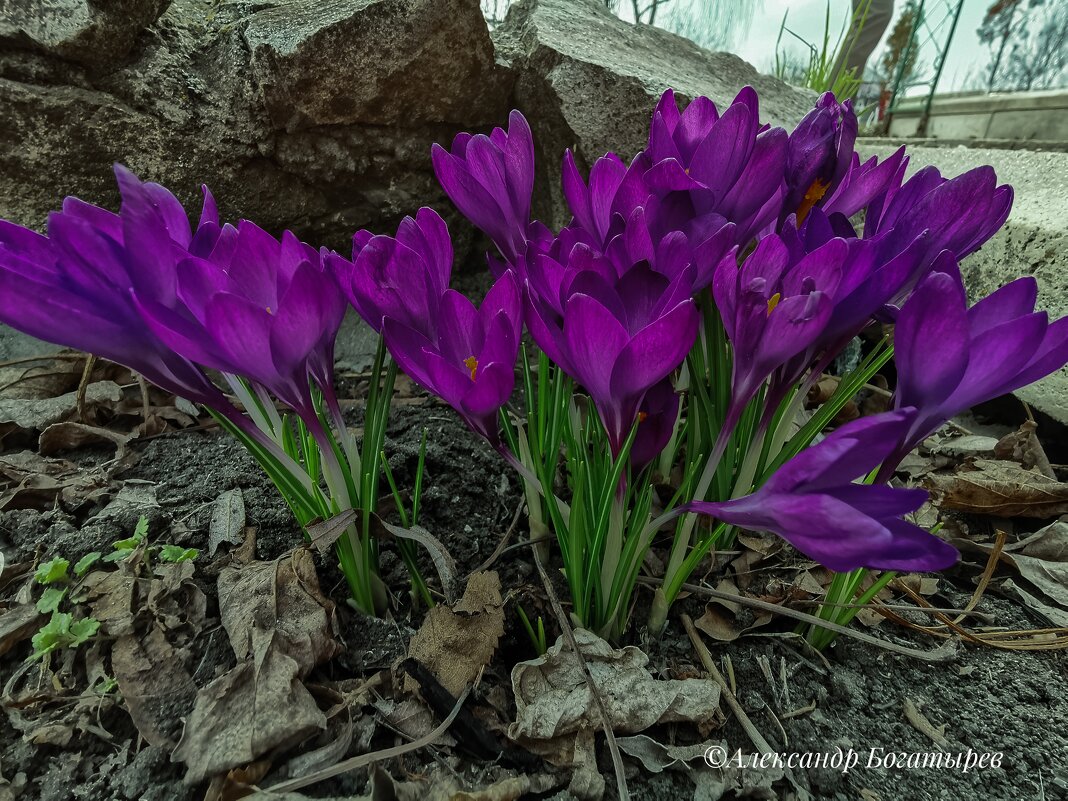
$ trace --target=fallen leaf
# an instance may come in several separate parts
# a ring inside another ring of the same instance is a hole
[[[941,494],[940,507],[973,513],[1005,517],[1048,518],[1068,513],[1068,484],[1050,478],[1035,470],[1028,470],[1013,462],[981,459],[964,466],[951,476],[931,475],[926,479],[931,489]]]
[[[111,654],[111,664],[122,697],[138,731],[151,745],[170,749],[174,747],[175,724],[191,710],[196,693],[196,687],[177,654],[160,629],[154,625],[146,635],[124,635],[114,642]]]
[[[663,744],[645,735],[635,735],[617,738],[617,744],[622,752],[639,761],[645,770],[655,774],[677,766],[687,767],[692,763],[699,766],[706,765],[705,755],[712,746],[726,747],[723,741],[711,741],[688,745]]]
[[[752,621],[744,624],[740,623],[737,614],[725,609],[717,609],[714,604],[709,603],[701,617],[694,621],[694,625],[700,630],[716,640],[722,642],[732,642],[748,632],[767,625],[774,617],[769,613],[761,612],[750,616]]]
[[[930,454],[938,456],[944,456],[959,459],[994,456],[998,441],[995,437],[969,434],[958,436],[948,436],[940,439],[930,447]]]
[[[0,455],[0,510],[29,508],[47,511],[58,503],[69,511],[100,502],[107,498],[112,492],[111,482],[103,472],[98,470],[86,470],[70,462],[45,458],[28,451]]]
[[[244,530],[246,522],[246,514],[244,500],[239,488],[225,491],[218,496],[214,505],[209,526],[208,549],[209,556],[214,556],[217,549],[223,542],[240,546],[244,539]]]
[[[339,647],[333,638],[334,605],[321,594],[311,554],[307,550],[299,549],[272,562],[256,562],[223,568],[218,579],[220,616],[239,665],[199,691],[180,742],[171,757],[187,764],[186,783],[194,784],[237,767],[249,765],[265,755],[296,745],[327,728],[327,719],[302,681],[313,668],[331,658]]]
[[[436,769],[422,781],[398,781],[376,765],[371,774],[371,792],[368,796],[352,797],[351,801],[442,801],[514,801],[534,795],[542,795],[560,785],[560,778],[545,774],[525,775],[500,775],[506,772],[499,768],[489,769],[495,774],[493,779],[481,775],[479,783],[492,782],[476,788],[465,787],[457,774]]]
[[[282,647],[302,666],[302,677],[314,667],[331,658],[339,648],[332,635],[334,628],[334,603],[321,594],[312,555],[302,548],[271,562],[255,562],[242,566],[230,566],[222,570],[218,580],[220,617],[238,661],[254,655],[256,638],[259,634],[282,640]]]
[[[497,572],[488,571],[471,574],[463,597],[451,608],[441,604],[429,610],[421,627],[411,639],[408,653],[436,675],[441,683],[454,697],[458,697],[474,680],[477,675],[490,661],[504,632],[504,615],[500,581]],[[417,686],[409,677],[405,682],[410,691]]]
[[[1016,570],[1020,578],[1040,596],[1036,598],[1029,590],[1007,581],[1002,586],[1007,594],[1018,599],[1034,612],[1056,626],[1068,626],[1068,520],[1062,518],[1024,539],[1006,546],[1000,559]],[[977,550],[983,553],[989,553],[993,546],[962,539],[952,539],[953,544],[964,550]]]
[[[124,434],[102,427],[78,422],[69,421],[51,424],[42,431],[38,441],[38,452],[45,456],[90,445],[109,443],[115,446],[117,460],[125,455],[128,444],[133,437],[133,434]]]
[[[655,724],[686,722],[700,727],[712,725],[718,710],[719,688],[714,682],[705,679],[661,680],[654,678],[646,668],[649,657],[634,645],[616,649],[588,630],[576,628],[574,635],[595,684],[599,689],[613,730],[622,733],[637,733]],[[574,733],[582,729],[597,730],[602,721],[578,660],[561,637],[541,658],[517,664],[512,671],[512,682],[516,703],[516,718],[507,731],[511,738],[524,741],[549,740]]]
[[[41,398],[22,398],[0,397],[0,438],[14,430],[39,431],[68,418],[76,412],[78,407],[78,394],[76,390],[55,397]],[[113,381],[100,381],[88,385],[85,392],[84,403],[87,408],[109,403],[117,403],[122,400],[123,395],[121,387]]]
[[[1042,445],[1037,436],[1037,425],[1032,419],[1023,422],[1019,429],[1001,438],[994,447],[994,455],[997,459],[1015,461],[1026,469],[1037,469],[1039,473],[1054,480],[1056,476]]]
[[[16,605],[0,614],[0,655],[4,654],[20,642],[30,638],[38,631],[45,621],[45,616],[40,613],[33,603]]]

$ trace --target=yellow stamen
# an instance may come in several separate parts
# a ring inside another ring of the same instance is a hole
[[[638,412],[638,424],[643,423],[648,417],[648,412]]]
[[[475,356],[468,356],[463,363],[469,369],[471,380],[474,381],[478,364],[478,362]]]
[[[806,192],[797,210],[796,217],[798,226],[802,223],[816,203],[818,203],[826,193],[829,188],[829,183],[825,184],[821,180],[815,179]]]
[[[768,299],[767,304],[767,314],[770,316],[779,303],[781,299],[781,293],[775,293],[772,297]]]
[[[270,306],[266,307],[266,310],[268,314],[274,314]]]

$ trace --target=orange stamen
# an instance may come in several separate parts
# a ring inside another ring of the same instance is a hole
[[[816,178],[806,192],[804,197],[797,210],[796,217],[798,226],[802,223],[816,203],[818,203],[826,193],[829,188],[829,183],[826,184]]]
[[[471,380],[474,381],[478,364],[478,362],[475,356],[468,356],[463,363],[469,369]]]

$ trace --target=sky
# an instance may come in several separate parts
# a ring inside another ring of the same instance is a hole
[[[789,10],[787,26],[803,38],[817,45],[822,41],[827,4],[828,0],[736,0],[755,4],[753,23],[728,48],[763,71],[768,71],[773,65],[775,40],[785,12]],[[940,93],[962,89],[971,71],[989,61],[989,49],[979,42],[976,33],[991,0],[965,0],[938,87]],[[852,12],[851,0],[830,0],[832,38],[836,39]],[[946,6],[955,6],[957,0],[925,0],[933,21],[942,17]],[[920,61],[929,65],[934,59],[934,49],[921,50]],[[895,0],[895,17],[904,6],[906,0]],[[793,39],[790,46],[801,52],[804,46]],[[872,56],[873,61],[880,58],[882,43]],[[893,25],[892,21],[884,37],[884,43]],[[784,46],[791,36],[783,39]]]

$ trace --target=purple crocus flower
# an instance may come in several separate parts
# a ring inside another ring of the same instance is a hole
[[[632,467],[636,472],[657,458],[664,449],[675,429],[679,411],[680,401],[670,377],[666,377],[646,392],[638,411],[638,429],[631,447],[629,459]]]
[[[507,402],[514,388],[514,370],[521,338],[522,316],[520,289],[512,272],[507,270],[495,283],[477,310],[468,298],[452,289],[447,289],[440,298],[437,330],[431,336],[400,321],[386,316],[381,327],[387,347],[401,369],[417,383],[443,399],[458,412],[472,429],[485,437],[496,447],[501,447],[497,414]]]
[[[779,216],[785,189],[783,177],[788,139],[786,132],[780,128],[769,129],[759,123],[757,95],[751,87],[745,87],[721,116],[712,100],[704,97],[695,98],[683,112],[679,112],[673,91],[665,92],[654,111],[647,148],[642,155],[650,164],[643,178],[649,188],[675,209],[680,227],[708,228],[700,221],[711,217],[713,229],[725,222],[734,223],[736,243],[746,245],[755,234]]]
[[[778,236],[769,235],[761,241],[740,267],[731,260],[724,260],[717,268],[713,284],[713,295],[734,354],[730,403],[720,435],[720,448],[725,443],[746,405],[756,394],[761,386],[777,369],[808,349],[825,328],[833,310],[832,299],[840,281],[848,250],[844,240],[835,238],[804,256],[797,264],[791,264],[790,251]]]
[[[508,132],[496,127],[490,135],[459,133],[453,140],[451,152],[436,144],[432,147],[432,159],[436,175],[443,189],[462,214],[490,237],[506,260],[513,265],[524,251],[534,178],[534,155],[532,135],[528,123],[519,111],[513,110],[509,117]]]
[[[747,529],[774,532],[810,558],[837,572],[844,572],[862,567],[888,570],[935,571],[950,567],[960,558],[952,546],[901,517],[917,510],[927,498],[925,490],[852,483],[889,459],[904,430],[911,426],[915,410],[903,409],[860,419],[845,425],[785,463],[761,488],[748,496],[725,502],[691,502],[681,509],[715,516],[718,520]]]
[[[692,299],[693,269],[692,265],[673,279],[653,270],[647,262],[638,263],[618,277],[610,267],[595,268],[597,257],[576,248],[571,255],[572,259],[589,259],[591,266],[569,264],[567,268],[575,276],[564,285],[558,308],[531,289],[533,279],[528,283],[527,324],[535,343],[562,369],[586,389],[598,410],[614,454],[618,454],[636,420],[646,393],[678,367],[695,342],[700,317]],[[552,260],[542,259],[539,265],[548,266]]]
[[[586,231],[597,247],[603,249],[613,234],[613,222],[617,233],[619,226],[638,207],[646,204],[650,192],[643,179],[648,160],[635,159],[629,167],[613,152],[596,160],[591,167],[588,181],[583,181],[570,148],[565,153],[562,170],[562,190],[574,217],[574,224]]]
[[[947,181],[935,167],[923,168],[897,189],[892,188],[869,206],[864,222],[864,237],[869,238],[888,230],[904,241],[911,241],[924,231],[930,231],[927,266],[944,250],[952,251],[958,261],[976,251],[1004,224],[1012,205],[1013,191],[1009,185],[997,186],[997,178],[992,166],[980,166]]]
[[[399,225],[396,237],[376,236],[365,230],[360,231],[353,237],[353,256],[351,261],[331,252],[325,253],[325,261],[345,295],[363,319],[376,331],[381,331],[383,318],[388,317],[428,336],[435,332],[440,299],[449,285],[453,259],[453,248],[446,224],[434,210],[424,207],[418,211],[415,218],[405,217]]]
[[[862,164],[858,153],[853,153],[850,166],[835,189],[829,189],[819,206],[827,215],[840,214],[847,218],[851,217],[879,197],[900,187],[909,158],[905,155],[905,146],[901,147],[886,159],[880,160],[874,155]]]
[[[796,214],[797,223],[803,222],[808,213],[829,193],[837,189],[851,165],[858,124],[851,102],[838,103],[832,92],[825,92],[818,100],[813,110],[806,115],[790,135],[786,153],[785,179],[787,190],[780,218],[780,225],[789,214]]]
[[[883,232],[871,239],[857,239],[849,222],[840,214],[826,216],[820,208],[814,208],[801,226],[786,225],[779,236],[790,252],[790,262],[795,264],[835,240],[846,245],[846,254],[840,280],[829,295],[831,310],[826,322],[807,345],[775,370],[767,396],[764,424],[769,423],[780,402],[808,371],[809,381],[814,382],[841,350],[873,320],[878,316],[889,302],[915,283],[925,262],[930,235],[926,230],[910,242],[904,242],[892,230]]]
[[[279,241],[249,221],[241,221],[237,227],[224,226],[212,251],[204,257],[187,256],[177,266],[173,301],[168,304],[156,296],[134,290],[141,313],[155,334],[176,351],[207,367],[249,378],[304,415],[314,415],[308,378],[312,376],[324,391],[332,392],[333,344],[347,305],[332,277],[324,271],[320,254],[287,231]]]
[[[222,394],[186,356],[177,354],[154,333],[139,314],[132,292],[135,286],[159,286],[164,293],[173,281],[178,259],[193,249],[209,247],[218,235],[218,220],[213,199],[206,191],[202,218],[195,234],[180,203],[161,185],[141,182],[121,165],[114,167],[124,201],[119,215],[70,197],[64,200],[62,211],[49,215],[47,237],[6,221],[0,221],[0,320],[32,336],[90,352],[132,368],[154,384],[190,400],[219,409],[231,408]]]
[[[895,407],[916,407],[916,412],[883,473],[889,473],[911,449],[955,415],[975,405],[1010,392],[1034,382],[1063,367],[1068,360],[1068,316],[1050,323],[1046,312],[1036,312],[1037,284],[1032,276],[1017,279],[968,308],[964,287],[952,256],[945,252],[936,262],[935,271],[925,278],[902,309],[895,328],[895,358],[898,369],[898,384],[895,393]]]

